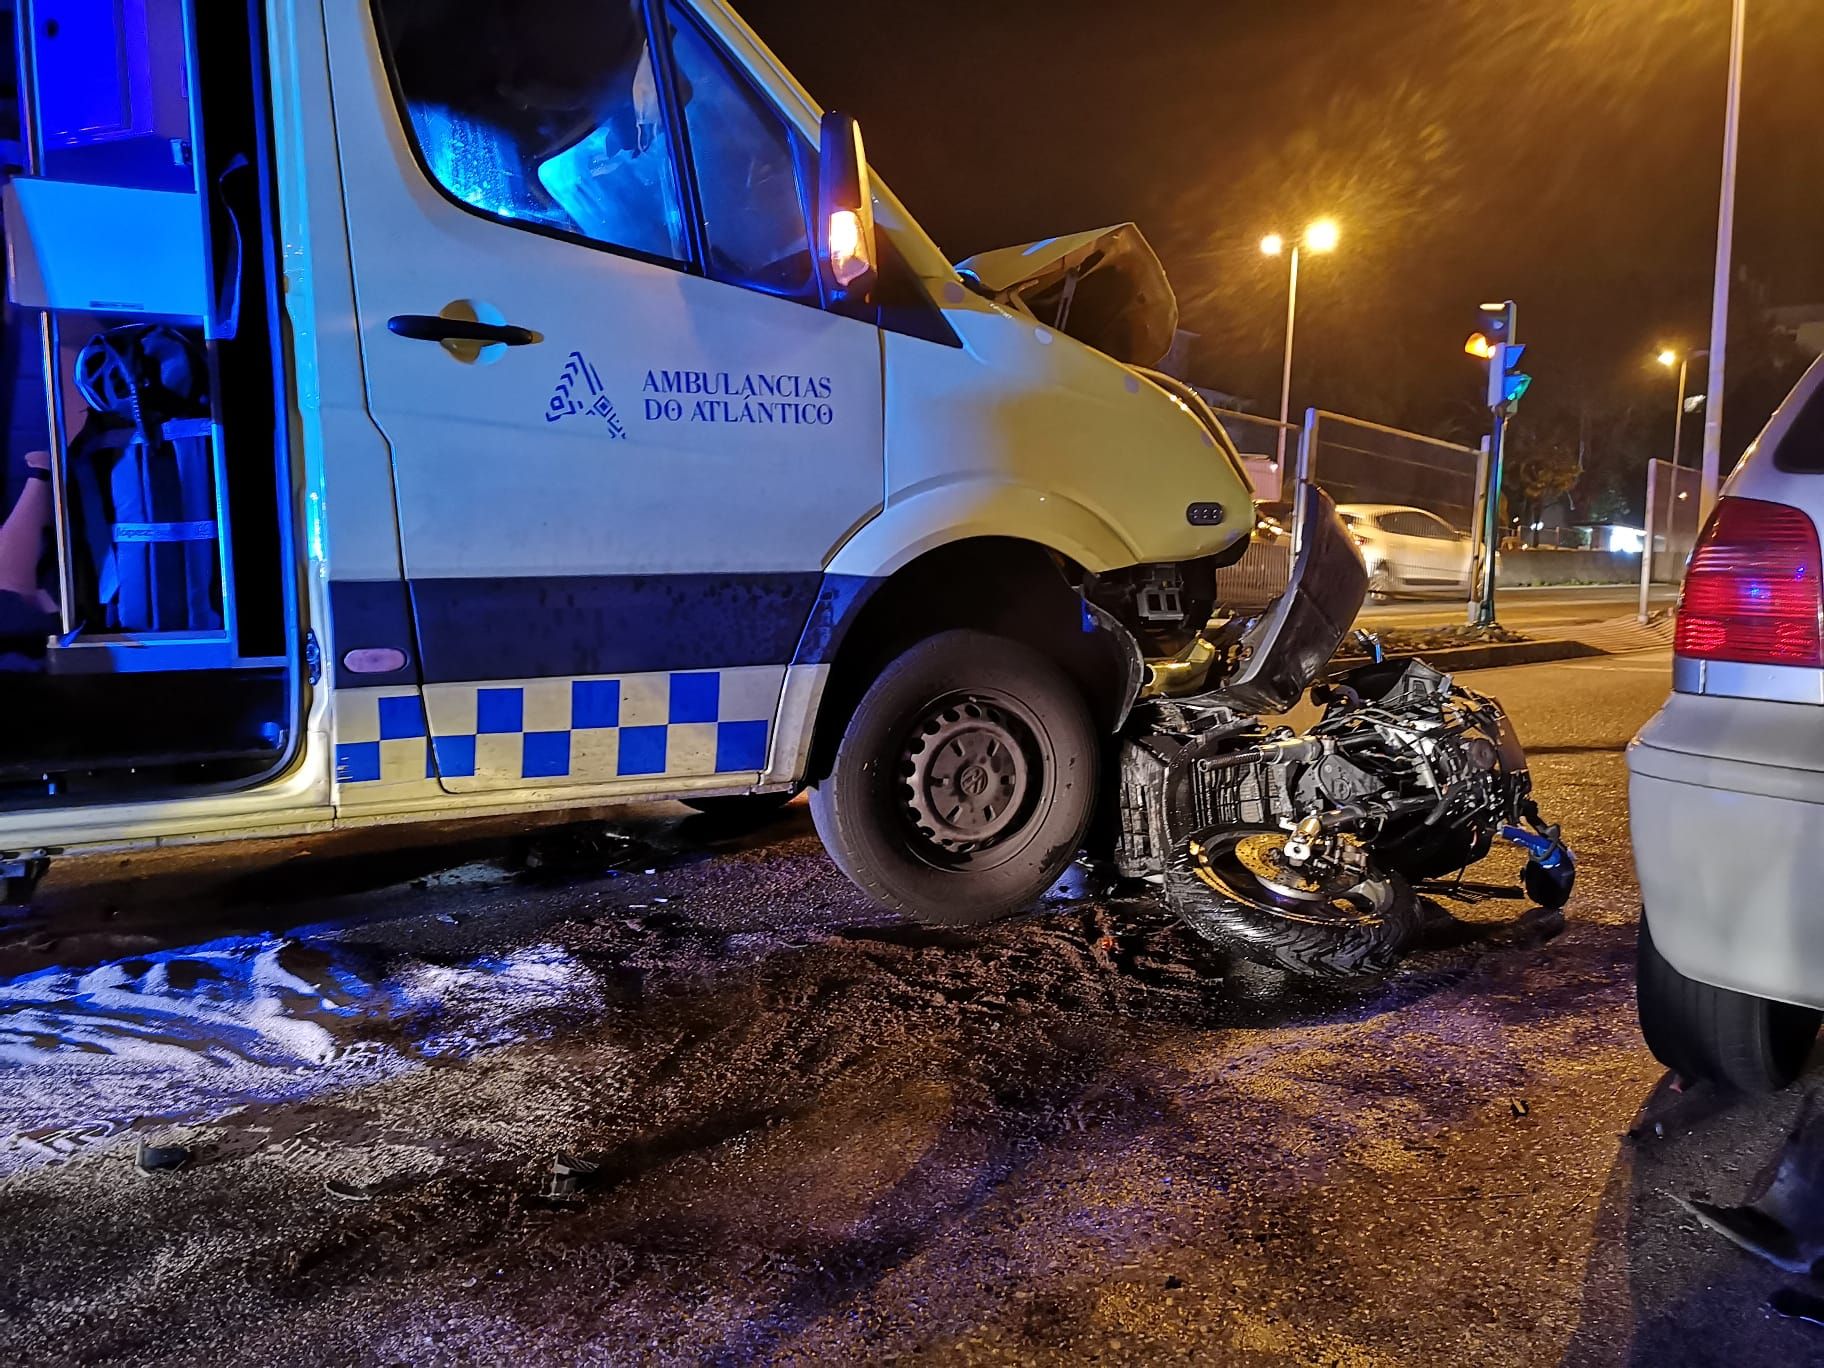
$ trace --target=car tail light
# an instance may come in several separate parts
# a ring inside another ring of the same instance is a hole
[[[1821,610],[1820,575],[1824,568],[1816,527],[1803,511],[1786,505],[1753,499],[1727,498],[1721,500],[1697,543],[1688,568],[1677,614],[1675,652],[1694,659],[1794,666],[1824,667],[1824,639],[1819,631]]]

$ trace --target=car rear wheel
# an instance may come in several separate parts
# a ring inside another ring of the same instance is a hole
[[[1096,792],[1099,742],[1088,708],[1076,686],[1048,659],[1015,640],[976,631],[949,631],[924,640],[892,661],[869,688],[847,724],[830,774],[811,791],[812,816],[828,852],[846,875],[879,903],[918,920],[941,925],[976,925],[1027,907],[1055,882],[1075,857],[1090,820]]]
[[[1701,983],[1680,973],[1656,949],[1644,914],[1639,929],[1637,968],[1637,1003],[1641,1030],[1652,1055],[1681,1077],[1750,1093],[1772,1092],[1788,1085],[1801,1075],[1820,1028],[1820,1012]]]

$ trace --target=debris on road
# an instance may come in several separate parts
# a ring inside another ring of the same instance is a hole
[[[1674,1197],[1679,1204],[1700,1222],[1748,1252],[1789,1273],[1811,1273],[1824,1257],[1824,1121],[1818,1114],[1817,1096],[1813,1093],[1802,1108],[1771,1173],[1747,1203],[1739,1206],[1722,1206],[1694,1197]]]
[[[135,1167],[139,1172],[150,1176],[175,1172],[187,1166],[192,1160],[192,1152],[188,1147],[180,1145],[164,1146],[152,1146],[142,1139],[137,1146],[135,1156]]]
[[[1375,634],[1384,653],[1389,656],[1424,654],[1470,646],[1518,644],[1529,642],[1531,638],[1498,625],[1488,626],[1451,625],[1407,628],[1391,627],[1376,628]],[[1358,663],[1369,658],[1360,648],[1357,637],[1351,635],[1344,642],[1337,656],[1337,663]]]
[[[537,1197],[545,1202],[567,1202],[576,1200],[580,1194],[578,1180],[597,1171],[594,1163],[560,1151],[552,1159],[543,1177]]]
[[[611,876],[651,861],[653,855],[667,853],[630,833],[596,822],[569,825],[539,832],[527,838],[516,860],[522,871],[544,883],[580,877]]]

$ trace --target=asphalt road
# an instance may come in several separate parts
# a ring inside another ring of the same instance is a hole
[[[1554,627],[1609,621],[1638,612],[1639,588],[1626,586],[1566,586],[1562,587],[1501,589],[1497,597],[1497,613],[1502,625],[1524,632],[1529,627]],[[1366,607],[1359,620],[1363,626],[1411,627],[1461,624],[1465,620],[1466,606],[1463,602],[1432,599],[1395,599]],[[1676,601],[1676,589],[1670,586],[1653,586],[1648,603],[1652,610],[1669,609]]]
[[[1508,854],[1439,889],[1426,943],[1383,987],[1349,996],[1315,993],[1255,974],[1218,978],[1198,947],[1145,901],[1109,902],[1066,886],[1035,914],[980,932],[921,931],[874,913],[832,872],[799,807],[754,833],[655,807],[616,814],[613,833],[393,832],[328,843],[273,842],[220,858],[173,852],[53,875],[43,915],[0,933],[0,1361],[204,1364],[927,1362],[1455,1364],[1804,1364],[1824,1360],[1824,1331],[1762,1312],[1781,1277],[1694,1226],[1668,1195],[1698,1190],[1734,1202],[1776,1149],[1805,1089],[1751,1105],[1668,1092],[1631,1019],[1634,910],[1621,749],[1667,688],[1667,659],[1647,655],[1487,672],[1473,682],[1508,700],[1532,749],[1542,800],[1580,849],[1582,878],[1562,932],[1525,907]],[[130,1162],[139,1139],[188,1149],[187,1167],[147,1178]]]

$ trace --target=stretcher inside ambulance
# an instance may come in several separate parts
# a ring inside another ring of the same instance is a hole
[[[819,829],[843,868],[890,906],[985,916],[1029,901],[1067,863],[1090,823],[1102,760],[1139,690],[1143,660],[1189,649],[1215,607],[1215,569],[1245,549],[1253,514],[1241,463],[1207,408],[1146,372],[1171,342],[1177,308],[1159,263],[1133,225],[1007,249],[954,267],[869,172],[853,120],[823,112],[722,0],[14,0],[16,119],[5,192],[7,437],[0,585],[0,876],[28,886],[47,854],[653,796],[769,801],[812,786]]]

